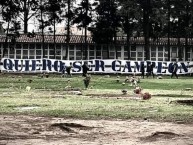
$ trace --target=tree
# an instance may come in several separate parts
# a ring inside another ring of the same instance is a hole
[[[188,43],[188,37],[189,39],[192,31],[193,31],[192,26],[192,21],[193,23],[192,18],[192,14],[193,16],[192,12],[193,4],[192,6],[192,1],[190,0],[185,0],[184,2],[183,0],[184,8],[184,13],[182,17],[184,22],[184,30],[185,46],[185,61],[189,60],[188,59],[188,50],[190,47]]]
[[[6,35],[4,44],[3,48],[3,52],[2,57],[4,57],[7,52],[8,42],[8,38],[11,37],[11,40],[13,44],[17,36],[19,36],[18,29],[20,29],[20,23],[15,19],[17,18],[19,14],[19,10],[18,6],[19,4],[17,0],[14,1],[16,2],[11,1],[13,0],[8,0],[6,1],[1,1],[0,4],[2,7],[1,11],[3,20],[8,23],[7,24]],[[12,34],[9,33],[12,32]],[[10,29],[11,27],[11,31]]]
[[[66,41],[67,46],[66,49],[66,54],[65,59],[68,59],[69,55],[68,52],[69,48],[70,36],[70,27],[71,27],[74,14],[73,11],[73,2],[76,0],[67,0],[67,8],[66,12],[64,16],[67,20],[67,26],[63,26],[65,27],[65,30],[67,30]]]
[[[150,15],[152,12],[152,0],[138,0],[139,6],[140,4],[142,11],[143,9],[143,14],[142,19],[143,17],[143,24],[142,22],[143,27],[143,31],[145,43],[145,46],[144,47],[146,60],[150,60],[150,53],[149,49],[150,43],[149,39],[150,37]]]
[[[183,47],[180,40],[181,38],[185,38],[185,60],[187,60],[187,52],[189,47],[188,44],[188,38],[191,34],[190,32],[192,31],[191,20],[192,14],[191,9],[191,4],[189,0],[174,0],[170,2],[173,7],[171,14],[172,21],[171,24],[172,33],[172,37],[176,37],[178,40],[178,56],[180,61],[184,59],[181,58],[183,58],[182,53],[183,55]]]
[[[107,58],[109,58],[109,44],[116,44],[116,34],[121,25],[120,24],[121,19],[119,14],[117,13],[118,11],[118,5],[116,1],[114,0],[108,0],[104,1],[100,0],[95,0],[95,3],[94,3],[96,7],[95,10],[98,16],[96,18],[95,22],[90,28],[93,37],[93,41],[99,44],[107,44]],[[112,39],[115,38],[114,40]],[[117,55],[116,56],[117,58]]]
[[[42,43],[43,54],[43,58],[45,58],[45,47],[44,43],[45,45],[44,40],[44,29],[50,25],[50,23],[47,18],[46,11],[47,4],[47,0],[41,0],[39,3],[40,13],[37,14],[36,17],[38,19],[39,23],[39,28],[41,29]]]
[[[161,37],[165,37],[166,35],[164,31],[162,30],[164,30],[164,26],[167,22],[167,15],[166,11],[163,6],[164,5],[163,0],[158,0],[160,1],[153,0],[152,3],[152,9],[150,15],[149,24],[150,22],[150,28],[149,35],[151,39],[152,37],[154,42],[155,41],[159,38]]]
[[[122,20],[121,18],[122,28],[123,30],[126,35],[127,38],[126,45],[127,50],[128,54],[128,61],[130,58],[130,39],[134,32],[139,31],[139,25],[140,15],[140,11],[138,6],[136,2],[136,0],[129,0],[131,1],[123,0],[119,0],[119,5],[121,6],[120,13]]]
[[[39,0],[18,0],[19,4],[19,10],[21,15],[19,15],[20,18],[23,22],[24,26],[23,31],[24,33],[28,33],[28,23],[30,19],[37,15],[37,14],[39,10]]]
[[[167,42],[167,47],[168,51],[167,49],[168,53],[168,60],[170,60],[170,43],[171,29],[170,31],[171,25],[170,21],[171,15],[171,4],[170,0],[166,0],[167,6],[167,35],[168,33],[167,37],[168,41]]]
[[[75,10],[75,17],[73,21],[74,24],[78,24],[78,26],[76,27],[80,28],[84,28],[85,32],[84,30],[85,34],[84,32],[84,43],[85,45],[83,53],[84,59],[86,60],[88,56],[88,52],[87,39],[87,30],[88,26],[92,21],[92,8],[90,2],[89,4],[89,0],[82,0],[78,7]]]
[[[50,22],[50,26],[51,24],[54,28],[53,32],[54,34],[54,58],[56,58],[55,53],[56,55],[56,45],[55,41],[56,27],[56,23],[60,23],[62,21],[61,17],[62,11],[61,7],[62,9],[63,4],[61,0],[48,0],[47,7],[46,5],[46,10],[48,13],[48,22]],[[51,26],[50,29],[51,31]]]

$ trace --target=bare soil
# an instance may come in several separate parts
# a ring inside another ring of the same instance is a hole
[[[185,124],[162,122],[151,122],[147,120],[138,121],[136,120],[84,120],[72,119],[56,118],[46,117],[24,116],[14,116],[0,115],[0,145],[167,145],[193,145],[193,124]]]

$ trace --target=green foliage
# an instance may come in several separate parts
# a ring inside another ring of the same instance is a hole
[[[73,22],[74,24],[78,24],[78,28],[84,28],[88,26],[92,21],[92,8],[90,3],[89,0],[82,0],[78,7],[76,8],[74,12],[75,14],[75,16]]]
[[[16,38],[19,37],[19,33],[18,30],[19,30],[21,26],[20,27],[20,22],[16,20],[19,15],[20,8],[18,7],[19,3],[19,1],[17,0],[13,2],[14,1],[8,0],[8,1],[0,2],[1,8],[1,12],[3,20],[5,20],[6,23],[7,21],[7,25],[5,41],[3,47],[3,56],[2,54],[3,58],[8,51],[7,50],[8,43],[8,39],[11,39],[11,42],[10,47],[13,49],[14,44],[15,46]]]
[[[122,26],[120,24],[121,18],[118,12],[118,5],[116,1],[108,0],[104,1],[98,0],[94,0],[99,3],[98,4],[95,9],[96,12],[98,16],[96,19],[96,23],[92,26],[90,28],[91,33],[92,31],[93,41],[100,44],[108,44],[113,43],[113,37],[116,36],[117,30],[118,32],[118,27]]]
[[[48,18],[49,16],[48,20],[52,25],[56,25],[56,23],[60,23],[62,21],[61,16],[62,12],[62,8],[64,5],[62,4],[62,0],[48,0],[48,3],[47,1],[45,9],[48,13]]]

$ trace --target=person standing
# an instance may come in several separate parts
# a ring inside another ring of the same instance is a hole
[[[178,71],[178,65],[176,61],[174,64],[173,62],[172,69],[172,73],[171,78],[175,75],[178,80],[177,69]]]
[[[88,64],[87,66],[87,62],[83,62],[85,63],[82,65],[83,72],[82,76],[85,77],[87,76],[87,72],[89,69]]]
[[[144,80],[144,74],[145,70],[144,67],[144,63],[141,64],[141,70],[140,68],[141,74],[141,78],[142,76]]]
[[[67,76],[71,77],[72,75],[71,74],[72,62],[70,62],[69,66],[66,66],[66,68]]]
[[[151,63],[150,70],[150,75],[151,73],[154,79],[153,67],[154,68],[155,67],[153,63]]]
[[[154,79],[154,75],[153,71],[154,65],[153,63],[149,63],[147,66],[147,78],[152,75]]]
[[[66,68],[65,64],[63,64],[62,69],[62,77],[64,77],[65,76]]]
[[[147,75],[146,73],[147,79],[151,74],[151,64],[149,64],[151,63],[147,64]]]

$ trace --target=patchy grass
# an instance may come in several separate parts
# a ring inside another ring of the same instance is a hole
[[[142,79],[140,85],[143,89],[143,92],[149,92],[153,95],[152,99],[144,101],[137,99],[133,93],[133,89],[130,84],[122,85],[122,82],[124,82],[125,76],[121,76],[119,84],[116,81],[116,76],[112,76],[108,78],[104,76],[92,76],[91,85],[94,89],[83,90],[83,96],[71,95],[69,94],[63,89],[67,86],[84,89],[83,81],[83,77],[75,76],[71,78],[60,78],[60,76],[52,76],[48,78],[40,78],[36,76],[23,76],[22,78],[18,76],[13,77],[9,76],[1,76],[0,79],[0,114],[20,114],[35,115],[48,116],[67,117],[89,119],[113,118],[126,119],[147,119],[161,121],[185,121],[190,122],[193,118],[193,106],[189,105],[183,105],[169,102],[179,99],[192,99],[193,91],[185,91],[185,89],[193,87],[193,80],[191,77],[187,78],[183,77],[179,79],[170,79],[168,78],[160,80],[154,79]],[[121,89],[127,89],[131,97],[121,97],[122,94]],[[25,110],[19,110],[18,107],[35,107],[38,106],[38,108]],[[110,94],[120,94],[120,97],[110,97]],[[99,97],[92,97],[88,94],[99,94]],[[32,90],[28,91],[25,90],[26,86],[30,86]],[[100,97],[100,94],[107,94],[107,97]],[[29,78],[33,81],[30,83],[26,82]]]

